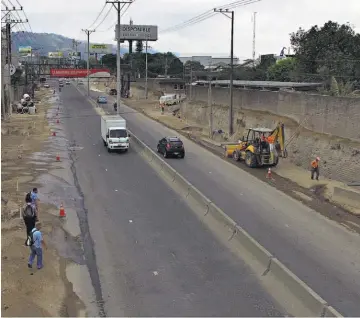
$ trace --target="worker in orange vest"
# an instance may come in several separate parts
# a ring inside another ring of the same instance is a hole
[[[311,177],[312,181],[314,179],[314,175],[316,175],[316,180],[319,180],[319,163],[320,159],[319,157],[315,157],[317,158],[311,162]]]

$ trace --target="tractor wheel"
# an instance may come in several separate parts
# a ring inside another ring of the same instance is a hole
[[[251,153],[253,152],[247,151],[246,153],[245,162],[248,167],[253,168],[257,167],[257,164],[255,154]]]
[[[234,160],[236,161],[240,161],[240,153],[236,150],[235,150],[232,155]]]

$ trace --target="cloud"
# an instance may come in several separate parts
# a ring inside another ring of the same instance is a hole
[[[356,30],[360,32],[360,0],[331,1],[327,0],[263,0],[256,3],[241,7],[235,8],[234,43],[234,52],[241,60],[252,56],[253,29],[252,14],[257,11],[256,38],[256,54],[279,53],[282,47],[290,47],[289,34],[301,27],[307,29],[316,24],[322,25],[330,19],[339,23],[350,23],[354,25]],[[132,17],[134,24],[154,24],[159,26],[159,41],[150,45],[160,51],[171,51],[178,52],[182,55],[211,55],[216,56],[223,55],[230,56],[230,20],[221,14],[215,16],[198,24],[169,33],[162,34],[161,30],[179,24],[208,10],[231,2],[231,0],[136,0],[129,8],[121,19],[127,23]],[[86,40],[86,34],[81,32],[81,28],[88,28],[101,10],[105,0],[92,1],[88,0],[62,1],[68,5],[59,5],[59,0],[36,0],[36,7],[33,0],[20,0],[28,17],[34,32],[58,33],[71,38]],[[116,13],[114,8],[105,21],[97,30],[104,30],[110,27],[108,32],[96,32],[91,35],[91,41],[101,43],[115,43],[113,25],[116,20]],[[105,9],[103,15],[109,10]]]

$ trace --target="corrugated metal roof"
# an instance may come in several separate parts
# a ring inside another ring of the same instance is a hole
[[[310,86],[315,87],[322,86],[322,83],[311,83],[293,82],[289,82],[267,81],[252,81],[234,80],[232,84],[236,86],[261,87],[279,87],[283,88],[287,87],[291,88],[302,87],[308,87]],[[216,81],[211,81],[212,84],[217,85],[227,85],[231,84],[229,80],[218,80]],[[195,83],[203,84],[207,84],[210,82],[208,81],[203,80],[201,81],[196,81]]]

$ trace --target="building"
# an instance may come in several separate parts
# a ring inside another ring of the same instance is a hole
[[[194,61],[198,62],[205,67],[205,69],[222,71],[221,70],[224,68],[229,66],[231,62],[231,58],[229,57],[222,57],[202,56],[193,56],[189,57],[179,57],[180,61],[185,64],[188,61]],[[233,59],[234,66],[235,65],[239,64],[239,58],[235,57]]]

